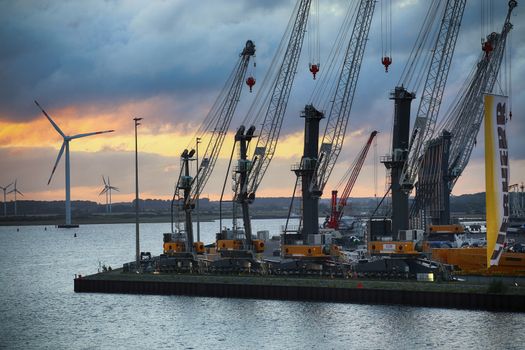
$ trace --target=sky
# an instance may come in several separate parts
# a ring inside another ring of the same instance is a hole
[[[115,132],[71,141],[71,199],[103,202],[101,175],[110,177],[112,185],[121,189],[113,194],[113,201],[130,201],[134,196],[134,117],[144,118],[139,129],[139,173],[141,198],[170,198],[180,170],[180,155],[202,122],[235,64],[246,40],[253,40],[256,46],[256,80],[262,81],[283,34],[295,4],[295,0],[234,0],[112,1],[0,1],[0,172],[0,186],[4,186],[16,179],[25,199],[44,200],[62,200],[64,196],[64,158],[60,163],[49,186],[48,180],[62,142],[61,138],[32,101],[38,100],[64,132],[69,135],[114,128]],[[385,188],[385,171],[381,164],[377,165],[377,184],[374,180],[374,160],[390,151],[393,105],[388,95],[398,81],[428,5],[426,0],[392,0],[392,64],[387,74],[381,64],[381,44],[380,1],[373,20],[344,144],[338,163],[323,194],[327,198],[373,130],[378,130],[377,146],[371,150],[351,195],[357,197],[383,195]],[[275,157],[258,191],[258,197],[291,196],[295,179],[290,167],[299,161],[302,153],[303,119],[298,117],[309,99],[315,83],[308,69],[308,47],[305,41]],[[507,68],[512,82],[511,94],[513,118],[508,127],[511,183],[525,181],[525,126],[522,115],[525,108],[525,71],[525,28],[521,25],[525,6],[519,3],[511,19],[513,24]],[[507,0],[467,2],[441,111],[445,111],[477,59],[481,49],[481,3],[490,3],[493,11],[488,29],[499,31],[507,10]],[[319,19],[321,71],[347,7],[347,0],[319,0]],[[453,195],[484,191],[483,139],[481,133],[470,163],[454,189]],[[219,198],[233,137],[227,137],[213,176],[203,191],[203,197]],[[244,118],[258,88],[257,83],[251,95],[246,86],[230,128],[233,132]],[[419,99],[412,103],[412,116],[416,111]]]

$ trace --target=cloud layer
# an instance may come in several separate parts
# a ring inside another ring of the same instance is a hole
[[[50,187],[44,186],[62,141],[32,102],[37,99],[50,113],[65,132],[73,134],[104,129],[117,129],[116,133],[76,141],[72,147],[72,182],[79,195],[76,199],[98,199],[100,174],[109,175],[125,196],[131,198],[132,184],[133,116],[145,117],[141,130],[141,188],[153,197],[170,197],[178,171],[178,155],[188,143],[222,87],[247,39],[252,39],[257,47],[257,80],[262,81],[286,26],[295,1],[202,0],[197,3],[188,1],[145,2],[136,0],[75,2],[49,1],[0,1],[0,138],[0,182],[7,182],[18,177],[28,193],[37,198],[60,199],[63,186],[63,164]],[[360,76],[344,149],[328,187],[337,183],[373,129],[379,130],[377,155],[387,154],[389,147],[393,107],[387,95],[397,82],[427,7],[427,1],[393,1],[393,64],[386,75],[380,62],[380,8],[378,3]],[[299,118],[300,111],[308,101],[315,82],[308,71],[307,47],[306,42],[283,126],[282,142],[258,195],[291,195],[294,178],[289,168],[301,155],[303,120]],[[525,153],[525,124],[521,115],[525,107],[524,82],[519,77],[525,76],[525,30],[518,21],[523,15],[523,6],[518,5],[512,20],[515,25],[511,39],[513,119],[508,134],[513,182],[523,181]],[[480,53],[480,2],[471,2],[467,5],[441,112],[446,110]],[[321,5],[321,70],[345,11],[347,2],[342,0],[322,0]],[[204,192],[216,197],[220,191],[231,145],[230,140],[225,145],[214,177]],[[374,194],[372,151],[353,194],[361,196]],[[477,176],[468,168],[463,179],[458,182],[455,193],[484,190]],[[244,90],[232,127],[232,131],[244,116],[255,95]],[[493,30],[499,31],[506,11],[506,2],[494,4]],[[472,158],[472,169],[482,167],[482,135]],[[382,194],[384,169],[379,165],[378,193]],[[413,102],[413,115],[419,101]]]

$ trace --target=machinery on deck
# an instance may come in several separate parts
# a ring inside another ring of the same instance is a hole
[[[199,241],[200,237],[195,242],[193,228],[192,213],[202,191],[211,175],[221,149],[231,121],[237,106],[250,60],[255,54],[255,44],[248,39],[235,67],[218,97],[201,126],[195,138],[197,145],[204,139],[207,141],[204,155],[198,167],[195,177],[191,177],[190,162],[194,161],[195,149],[185,149],[181,155],[181,168],[172,202],[172,232],[164,234],[163,252],[165,256],[169,257],[173,264],[183,267],[190,267],[196,262],[195,255],[204,253],[204,244]],[[176,203],[179,214],[184,213],[184,220],[177,219],[177,230],[173,226],[173,210]],[[180,226],[180,221],[184,221],[184,230]],[[248,84],[251,90],[253,85]]]

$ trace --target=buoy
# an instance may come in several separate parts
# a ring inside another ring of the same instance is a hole
[[[358,290],[359,289],[362,289],[363,287],[363,285],[360,281],[357,285]]]
[[[316,75],[319,71],[319,65],[317,64],[310,64],[310,68],[309,69],[312,74],[313,74],[313,78],[314,80],[316,79]]]
[[[74,233],[74,237],[77,237],[77,235],[78,234]]]
[[[391,66],[392,60],[389,56],[384,56],[382,59],[382,63],[385,67],[385,72],[388,72],[388,68],[390,64]]]
[[[482,51],[486,52],[485,53],[485,57],[488,57],[489,53],[494,50],[493,49],[492,45],[490,41],[485,41],[482,45]]]
[[[254,77],[251,76],[247,78],[246,83],[249,87],[250,88],[250,92],[252,92],[252,87],[255,85],[256,81]]]

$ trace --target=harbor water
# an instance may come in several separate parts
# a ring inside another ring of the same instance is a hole
[[[424,348],[493,349],[523,349],[525,345],[525,314],[377,305],[362,305],[327,303],[146,295],[76,294],[72,291],[75,274],[93,274],[102,265],[117,267],[134,259],[135,224],[116,224],[112,225],[84,225],[76,229],[59,229],[49,226],[0,227],[0,312],[2,323],[0,330],[0,349],[210,349],[285,349],[420,349]],[[170,231],[170,224],[141,224],[141,251],[150,251],[154,256],[162,252],[162,233]],[[254,231],[268,229],[272,235],[277,235],[285,220],[253,220]],[[212,243],[219,226],[217,222],[201,223],[201,238],[206,243]]]

